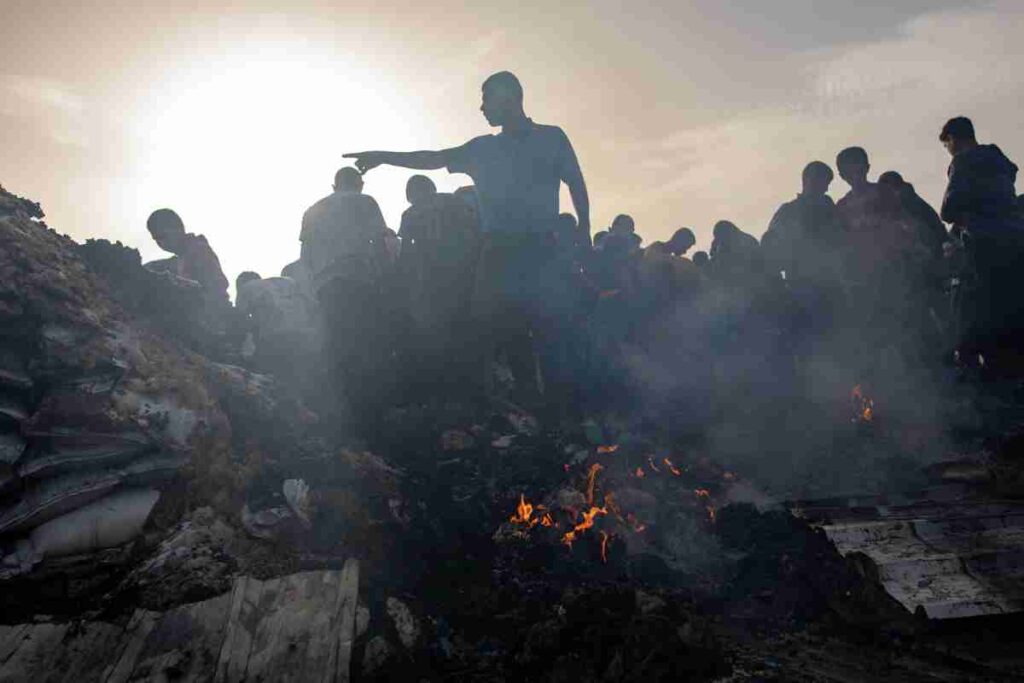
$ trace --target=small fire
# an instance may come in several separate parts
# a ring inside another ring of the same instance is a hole
[[[609,534],[602,530],[600,531],[601,537],[601,558],[603,563],[607,563],[607,547],[609,539]]]
[[[539,523],[545,526],[551,526],[555,523],[546,512],[541,518],[533,518],[534,511],[543,511],[547,508],[541,505],[534,506],[525,500],[525,495],[521,494],[519,503],[516,508],[516,513],[510,517],[510,522],[527,526],[527,528],[532,528]]]
[[[611,454],[617,452],[619,448],[619,445],[615,444],[613,445],[602,445],[597,447],[597,454]]]
[[[872,421],[874,416],[874,401],[865,395],[860,384],[857,384],[851,391],[850,397],[855,415],[850,421],[867,423]]]
[[[699,488],[694,491],[696,496],[704,501],[709,520],[713,523],[716,521],[716,508],[711,502],[710,497],[710,493],[709,489]]]
[[[562,542],[570,547],[577,538],[579,534],[588,529],[593,527],[595,518],[599,515],[607,515],[608,511],[606,507],[598,507],[594,506],[588,511],[583,513],[583,521],[575,525],[571,531],[565,533],[562,538]]]
[[[588,470],[587,481],[587,505],[593,505],[595,480],[596,480],[597,473],[605,468],[599,463],[593,463]]]
[[[548,527],[558,526],[557,525],[548,513],[545,512],[540,521],[541,526]]]
[[[674,476],[682,476],[682,471],[677,467],[676,467],[667,457],[663,459],[663,463],[667,466]]]

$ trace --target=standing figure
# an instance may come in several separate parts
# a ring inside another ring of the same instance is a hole
[[[560,315],[550,296],[553,287],[560,286],[554,244],[561,182],[567,184],[581,229],[589,232],[589,200],[584,178],[569,138],[560,127],[537,124],[524,113],[522,84],[511,72],[498,72],[483,83],[481,110],[489,125],[502,128],[500,134],[479,136],[460,146],[444,150],[403,153],[377,151],[348,154],[363,173],[381,164],[424,170],[446,168],[453,173],[467,173],[474,181],[480,214],[482,239],[473,298],[473,311],[485,388],[490,392],[491,364],[501,346],[506,350],[522,400],[539,398],[545,382],[559,372],[553,362],[551,336],[557,326],[551,318]],[[534,361],[533,344],[538,345],[541,372]]]

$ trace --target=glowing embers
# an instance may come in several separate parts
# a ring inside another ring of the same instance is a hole
[[[510,517],[510,522],[514,524],[526,526],[528,528],[532,528],[538,524],[545,527],[549,527],[556,526],[555,522],[547,512],[545,507],[541,505],[535,506],[525,500],[525,495],[521,494],[519,503],[516,509],[516,513]],[[532,516],[535,511],[540,512],[544,513],[537,517]]]
[[[869,423],[873,421],[874,417],[874,401],[864,394],[862,387],[859,383],[851,389],[850,399],[854,414],[851,420],[852,422]]]
[[[562,542],[570,547],[582,532],[593,527],[597,516],[607,515],[608,511],[607,507],[600,507],[592,506],[589,511],[584,512],[582,521],[576,524],[572,530],[564,534],[562,538]]]
[[[735,480],[735,475],[717,468],[705,458],[694,460],[683,455],[679,465],[664,453],[623,453],[623,449],[606,448],[600,455],[591,450],[591,459],[564,468],[574,481],[571,485],[561,487],[545,501],[547,507],[531,503],[521,494],[510,521],[519,538],[538,543],[559,543],[573,553],[581,540],[593,551],[583,555],[607,565],[621,549],[630,552],[658,552],[664,541],[662,534],[671,533],[679,513],[703,519],[704,524],[715,524],[717,512],[713,492],[718,490],[718,482]],[[656,518],[664,522],[659,533],[653,531]],[[659,515],[658,509],[676,513]],[[540,527],[552,528],[549,533]]]
[[[694,492],[697,497],[705,506],[709,521],[713,523],[716,521],[716,508],[711,502],[711,497],[709,489],[699,488],[694,491]]]

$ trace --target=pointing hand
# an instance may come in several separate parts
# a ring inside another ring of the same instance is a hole
[[[368,151],[366,152],[352,153],[344,154],[343,158],[355,158],[355,166],[360,173],[364,174],[383,163],[382,152]]]

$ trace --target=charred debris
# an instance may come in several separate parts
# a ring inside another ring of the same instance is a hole
[[[431,401],[389,407],[372,433],[354,437],[339,414],[315,395],[299,394],[197,339],[195,300],[169,280],[142,268],[138,251],[101,240],[78,244],[44,225],[40,206],[0,190],[0,615],[0,667],[17,660],[25,623],[62,628],[46,647],[56,668],[78,628],[130,629],[137,609],[166,614],[231,594],[243,576],[259,583],[311,571],[338,572],[354,557],[360,562],[358,619],[349,668],[353,680],[996,680],[1020,672],[1022,472],[1019,455],[1024,406],[1017,377],[930,384],[928,418],[888,405],[863,386],[847,386],[824,408],[808,408],[767,430],[763,409],[719,415],[704,430],[660,403],[596,410],[578,420],[544,421],[513,404]],[[213,678],[190,658],[198,646],[183,641],[153,676]]]

